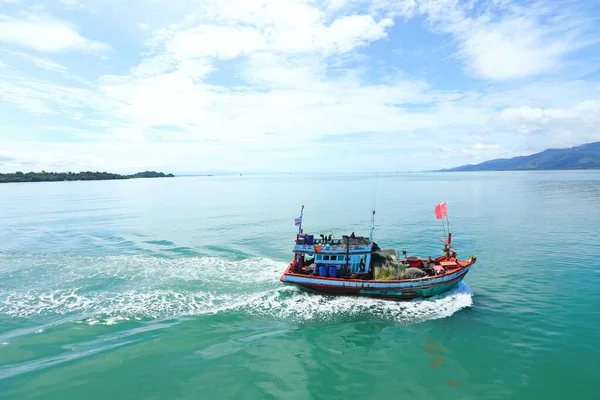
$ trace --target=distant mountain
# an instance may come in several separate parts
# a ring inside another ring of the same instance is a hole
[[[440,172],[444,171],[496,171],[519,170],[562,170],[585,169],[600,169],[600,142],[594,142],[573,147],[560,149],[549,149],[532,155],[515,157],[507,159],[495,159],[474,165],[470,164],[448,169],[439,170]]]

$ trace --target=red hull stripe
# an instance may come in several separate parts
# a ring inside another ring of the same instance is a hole
[[[405,299],[413,299],[421,296],[414,292],[407,292],[400,295],[387,295],[375,294],[377,295],[361,292],[358,288],[341,287],[337,287],[318,285],[322,287],[314,287],[317,285],[305,285],[307,284],[293,283],[304,288],[314,291],[322,293],[338,295],[352,295],[369,296],[373,296],[382,298]]]

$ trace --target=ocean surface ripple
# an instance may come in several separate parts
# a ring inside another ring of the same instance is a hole
[[[600,171],[557,171],[553,172],[378,174],[375,240],[381,247],[405,250],[411,255],[439,255],[443,230],[433,213],[433,205],[446,200],[453,240],[461,258],[474,254],[478,260],[463,282],[445,294],[427,299],[400,301],[324,296],[283,284],[278,279],[292,256],[291,248],[297,229],[292,222],[305,203],[303,229],[316,234],[368,234],[373,184],[373,174],[338,174],[188,177],[118,181],[0,184],[0,399],[194,399],[199,398],[290,399],[439,398],[450,399],[569,399],[598,399],[599,386],[600,267],[597,235],[600,224]]]

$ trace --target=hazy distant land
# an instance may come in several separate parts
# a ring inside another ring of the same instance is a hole
[[[595,142],[573,147],[558,149],[549,149],[532,155],[515,157],[508,159],[497,159],[491,160],[475,165],[470,164],[448,169],[439,170],[440,172],[453,171],[499,171],[522,170],[564,170],[587,169],[600,169],[600,142]]]
[[[9,173],[4,174],[0,173],[0,183],[25,182],[49,182],[54,181],[109,180],[143,178],[174,177],[174,174],[166,174],[162,172],[148,171],[138,173],[130,175],[123,175],[105,172],[93,172],[89,171],[76,173],[70,172],[50,172],[42,171],[40,172],[29,172],[25,173],[21,172]]]

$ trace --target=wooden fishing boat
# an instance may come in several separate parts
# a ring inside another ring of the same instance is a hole
[[[300,217],[295,219],[298,230],[293,251],[295,256],[280,278],[282,282],[317,292],[334,295],[348,295],[398,299],[410,299],[434,296],[450,290],[463,280],[477,258],[471,255],[467,260],[458,259],[456,249],[451,243],[452,237],[448,227],[447,240],[440,240],[444,244],[443,255],[433,258],[429,257],[407,256],[406,251],[402,251],[403,258],[395,249],[381,249],[373,240],[374,220],[375,210],[372,214],[370,237],[343,235],[341,239],[334,238],[332,234],[326,236],[321,234],[319,239],[302,231],[303,206]],[[435,206],[435,215],[439,219],[447,216],[446,203],[441,203]]]

